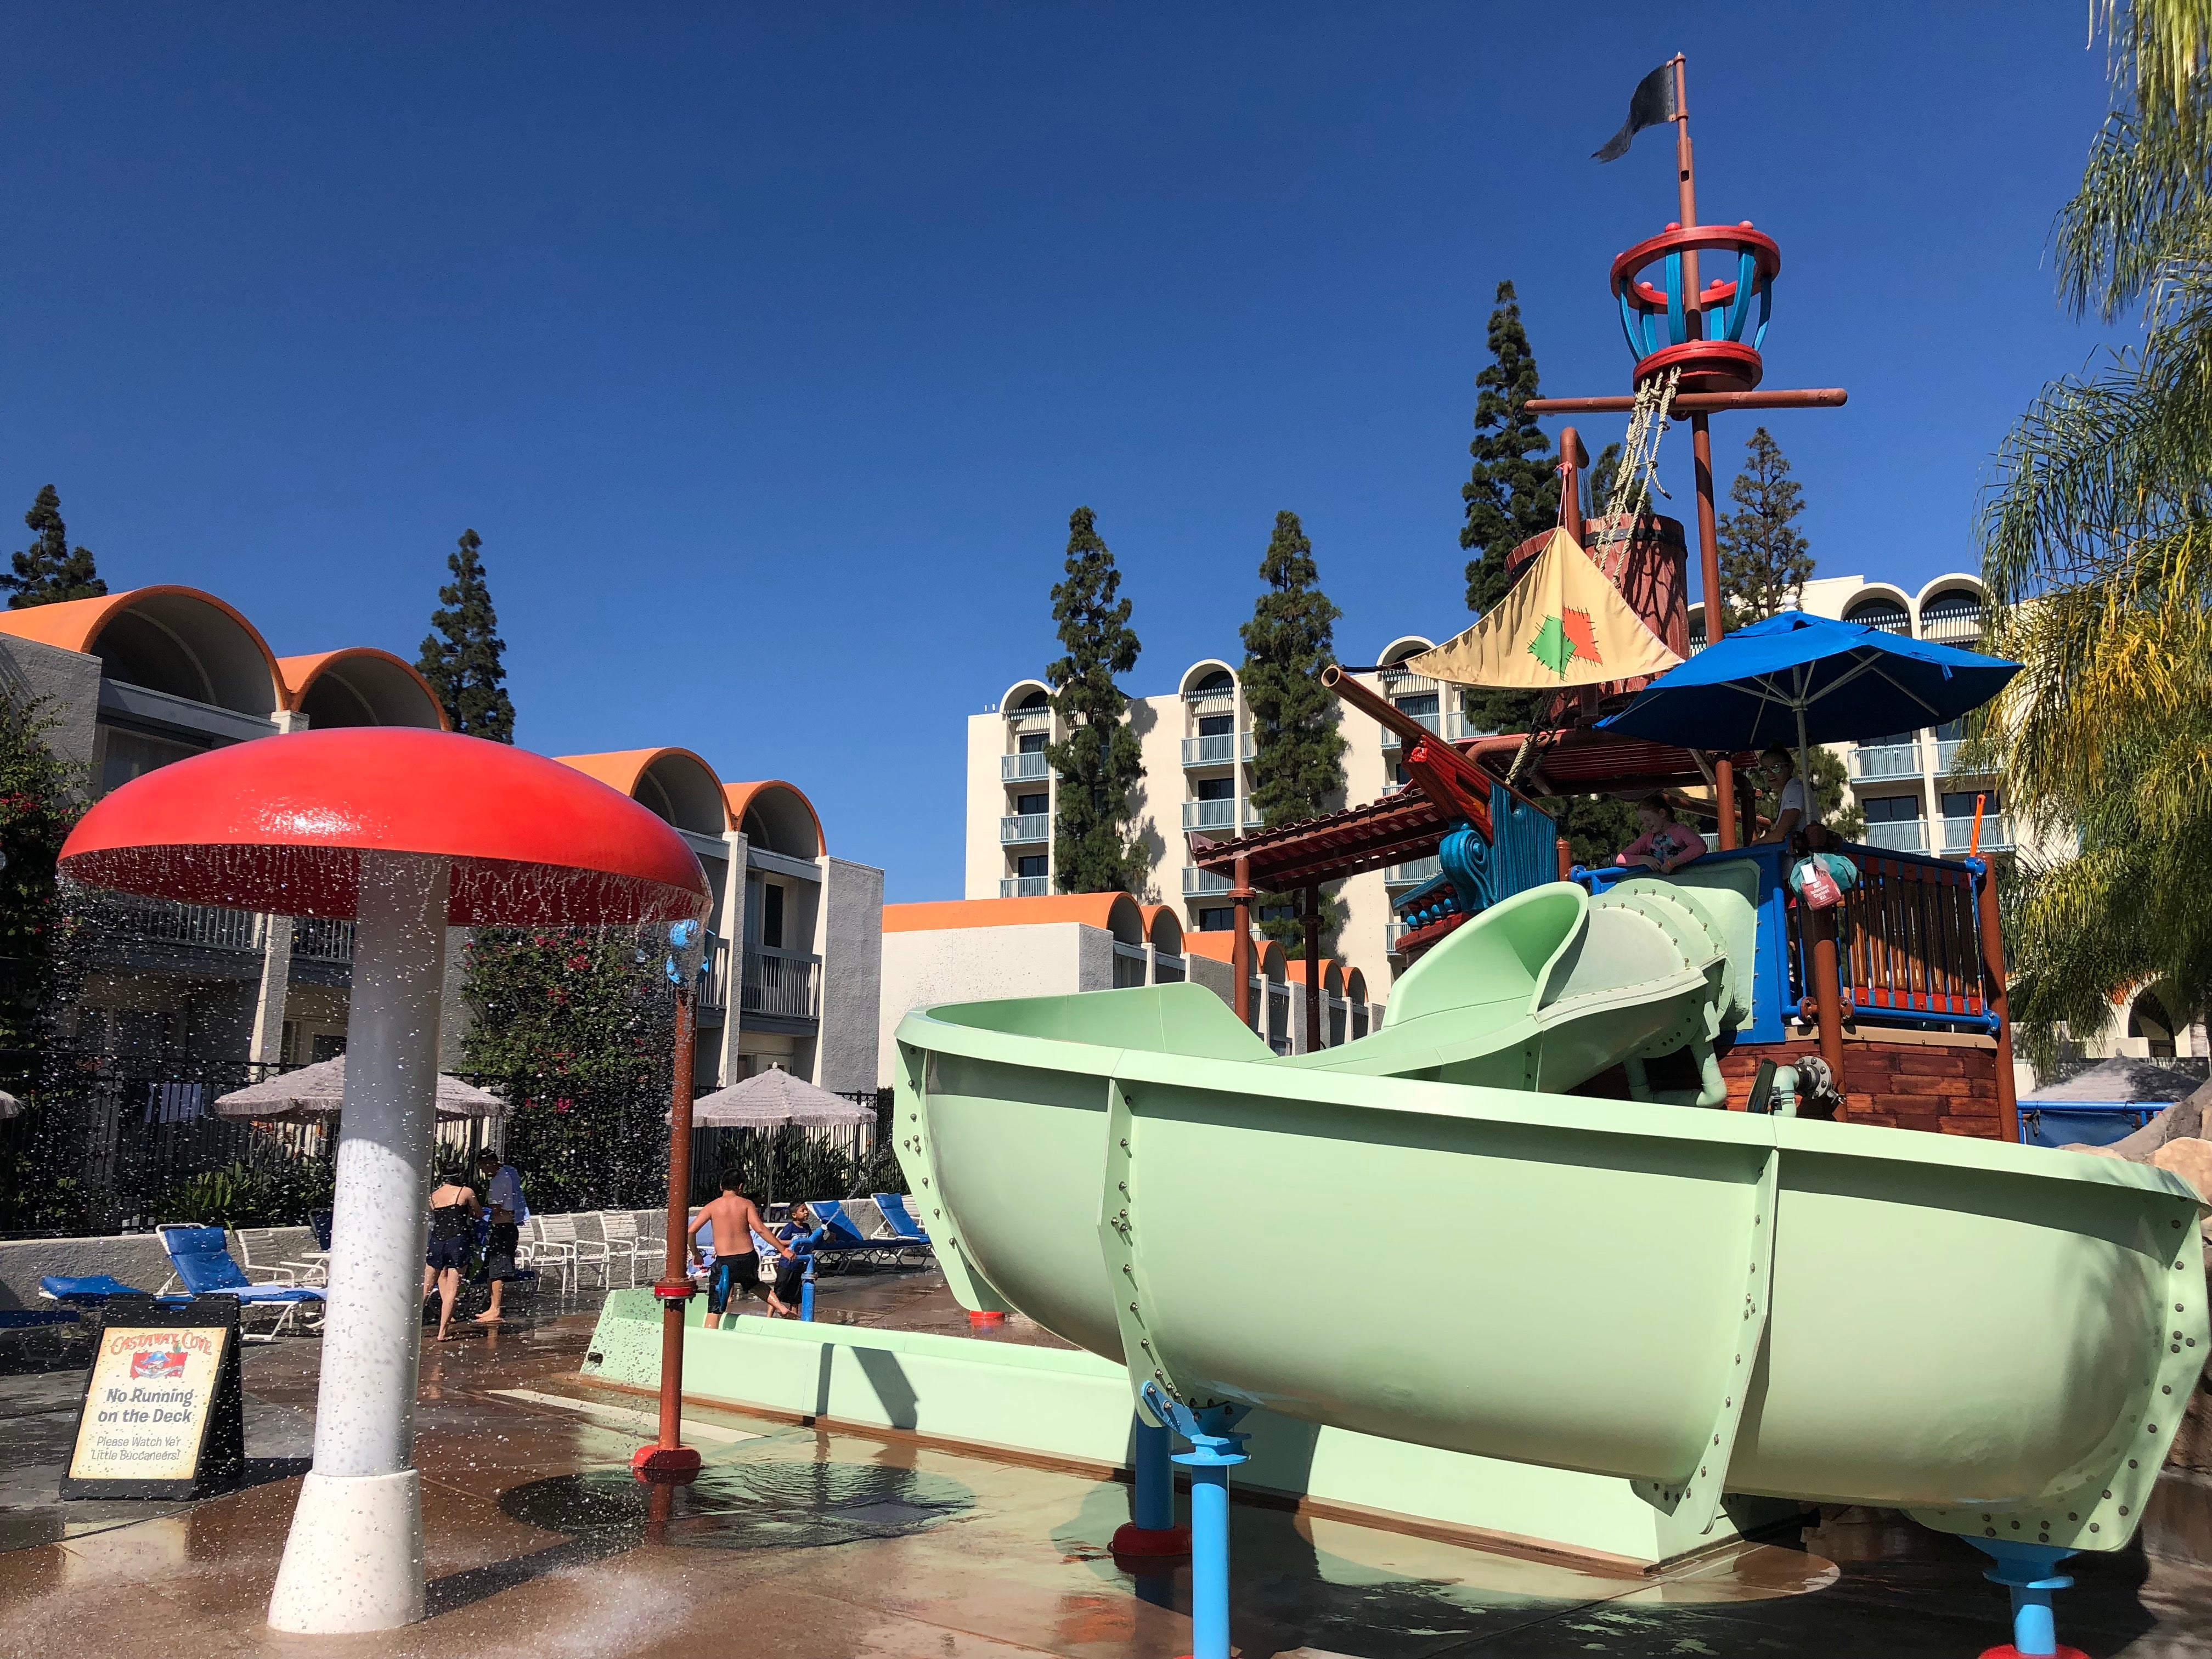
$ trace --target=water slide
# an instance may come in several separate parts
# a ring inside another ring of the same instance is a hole
[[[2206,1353],[2206,1288],[2194,1193],[2157,1169],[1955,1137],[1696,1108],[1714,1042],[1749,1006],[1753,895],[1723,868],[1705,885],[1630,880],[1596,897],[1565,883],[1528,890],[1462,925],[1401,978],[1376,1034],[1310,1056],[1274,1057],[1211,991],[1187,985],[920,1009],[899,1027],[898,1152],[956,1293],[971,1309],[1018,1310],[1185,1408],[1226,1402],[1427,1446],[1629,1479],[1687,1549],[1711,1530],[1723,1492],[1903,1508],[1939,1530],[2075,1549],[2117,1549],[2132,1534]],[[1697,1058],[1700,1087],[1671,1098],[1599,1098],[1557,1093],[1621,1064],[1637,1093],[1641,1061],[1683,1048]]]

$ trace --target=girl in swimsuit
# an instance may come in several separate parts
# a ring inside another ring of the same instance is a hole
[[[462,1267],[473,1232],[478,1203],[473,1188],[448,1181],[441,1182],[430,1195],[428,1246],[422,1293],[427,1299],[434,1283],[442,1300],[436,1341],[447,1341]]]

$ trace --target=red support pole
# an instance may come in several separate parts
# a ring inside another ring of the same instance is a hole
[[[1251,902],[1254,895],[1249,884],[1249,856],[1241,854],[1235,860],[1233,885],[1231,895],[1234,907],[1235,927],[1231,952],[1232,972],[1235,979],[1233,1006],[1240,1019],[1250,1027],[1252,1021],[1250,990],[1251,954],[1250,924]]]
[[[1725,621],[1721,595],[1709,420],[1705,415],[1692,416],[1694,470],[1700,553],[1700,578],[1707,644],[1716,643],[1725,635]],[[1731,850],[1738,845],[1736,832],[1737,805],[1732,761],[1721,757],[1714,761],[1720,851]]]
[[[1316,1051],[1327,1045],[1322,1023],[1322,995],[1320,949],[1320,891],[1316,885],[1307,885],[1303,895],[1305,971],[1305,1004],[1309,1051]]]
[[[1996,1021],[1996,1088],[2000,1137],[2010,1144],[2019,1144],[2020,1133],[2004,954],[1999,916],[1995,866],[1984,860],[1983,878],[1978,885],[1978,905],[1984,981],[1984,1006]]]
[[[695,1291],[685,1270],[687,1266],[696,1041],[691,987],[681,986],[677,989],[670,1143],[668,1204],[663,1279],[652,1288],[663,1306],[663,1322],[658,1440],[654,1445],[638,1448],[632,1459],[633,1472],[641,1479],[658,1481],[687,1481],[696,1476],[702,1464],[698,1451],[681,1444],[682,1375],[686,1304]]]

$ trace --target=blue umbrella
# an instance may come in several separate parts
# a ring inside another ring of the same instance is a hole
[[[1703,750],[1761,749],[1794,738],[1800,754],[1799,776],[1808,777],[1811,744],[1868,739],[1948,721],[1993,699],[2021,666],[2016,662],[1791,611],[1730,633],[1651,683],[1626,708],[1599,724],[1628,735]]]

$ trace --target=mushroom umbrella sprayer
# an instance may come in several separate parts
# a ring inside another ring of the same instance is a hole
[[[503,744],[412,728],[352,728],[257,739],[175,763],[123,786],[92,807],[64,844],[60,866],[74,879],[131,893],[289,915],[356,921],[343,1138],[337,1152],[330,1273],[313,1470],[304,1480],[269,1611],[271,1626],[304,1634],[391,1629],[421,1618],[424,1606],[419,1480],[410,1461],[421,1324],[418,1297],[434,1131],[441,1000],[448,926],[635,924],[702,917],[711,899],[700,865],[679,836],[649,811],[569,767]]]

